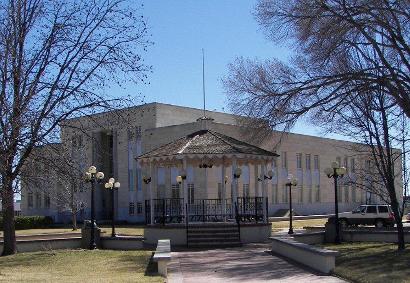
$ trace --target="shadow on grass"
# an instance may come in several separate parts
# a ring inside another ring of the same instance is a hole
[[[152,252],[148,262],[145,269],[144,275],[147,276],[158,276],[158,265],[157,263],[153,261],[154,252]]]

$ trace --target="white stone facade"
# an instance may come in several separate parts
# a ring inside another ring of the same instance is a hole
[[[203,115],[203,110],[157,103],[152,103],[139,106],[70,120],[62,126],[61,141],[72,148],[72,156],[85,171],[92,164],[105,173],[106,178],[112,177],[121,182],[121,187],[116,196],[116,219],[131,222],[143,222],[145,217],[144,200],[149,199],[148,186],[142,182],[142,176],[146,175],[135,158],[141,154],[198,130],[199,125],[195,120]],[[354,143],[299,134],[290,134],[283,136],[276,131],[261,141],[253,137],[251,129],[245,130],[237,125],[236,116],[207,110],[206,115],[214,119],[210,126],[212,130],[258,146],[270,151],[275,151],[281,156],[269,166],[274,172],[274,177],[268,183],[267,194],[269,201],[269,214],[273,215],[277,210],[289,208],[287,189],[285,185],[288,174],[292,174],[298,178],[299,182],[298,186],[292,190],[293,208],[298,214],[325,214],[334,212],[334,193],[333,182],[323,173],[323,169],[335,161],[348,168],[348,175],[354,175],[354,168],[365,166],[366,160],[351,149]],[[195,168],[187,168],[187,179],[190,190],[194,190],[194,198],[220,198],[221,169],[215,166],[211,169]],[[168,197],[183,196],[175,179],[178,174],[178,168],[163,167],[158,169],[153,179],[153,192],[155,197]],[[241,164],[243,173],[239,180],[238,191],[239,195],[257,196],[262,189],[258,177],[261,172],[260,166]],[[352,186],[340,186],[339,201],[339,211],[345,211],[365,202],[370,196],[372,202],[381,202],[376,196],[366,195],[366,192]],[[37,194],[38,188],[27,187],[23,181],[22,188],[22,215],[51,215],[58,221],[63,221],[64,217],[58,217],[57,209],[52,205],[46,208],[32,200],[29,207],[29,192]],[[110,194],[101,186],[96,192],[97,220],[109,219],[110,211]],[[77,192],[86,204],[90,202],[90,190],[85,188]],[[230,195],[231,177],[226,184],[228,198]],[[203,176],[207,176],[207,190],[203,189]],[[401,162],[397,160],[397,172],[401,172]],[[402,191],[400,173],[397,189]],[[86,207],[83,217],[89,217],[89,211]],[[231,168],[226,168],[226,172],[231,172]]]

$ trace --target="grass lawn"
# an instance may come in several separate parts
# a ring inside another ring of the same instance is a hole
[[[23,253],[5,257],[0,257],[0,282],[142,282],[164,282],[159,276],[153,275],[153,264],[148,265],[151,251],[120,251],[98,250],[93,251],[85,250],[61,250],[55,251],[28,253]]]
[[[81,226],[76,230],[78,231],[72,231],[71,227],[59,228],[52,228],[38,229],[16,230],[16,235],[28,235],[48,233],[56,233],[81,232]],[[145,229],[141,226],[124,225],[116,227],[116,234],[131,235],[131,236],[138,235],[143,235]],[[107,225],[102,225],[100,227],[102,231],[107,236],[111,235],[111,226]],[[3,231],[0,231],[0,237],[4,236],[3,235]]]
[[[322,218],[324,219],[315,219],[297,220],[293,220],[293,221],[292,225],[294,229],[302,229],[303,227],[310,226],[323,226],[324,228],[326,221],[327,223],[327,218]],[[287,219],[286,221],[272,222],[272,232],[275,232],[283,230],[285,228],[289,228],[289,222]]]
[[[324,245],[326,248],[339,251],[340,253],[336,260],[335,274],[346,279],[356,282],[410,282],[410,248],[408,244],[405,252],[397,253],[397,245],[386,243],[344,243],[339,245],[329,244]]]

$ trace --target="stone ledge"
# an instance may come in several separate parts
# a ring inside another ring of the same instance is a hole
[[[271,237],[272,245],[272,252],[283,256],[302,264],[312,268],[317,271],[327,274],[331,273],[335,267],[335,259],[339,254],[339,252],[320,248],[303,243],[297,242],[292,238],[287,238]]]

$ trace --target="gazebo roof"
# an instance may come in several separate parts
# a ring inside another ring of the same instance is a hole
[[[278,157],[279,155],[275,153],[236,139],[226,135],[210,130],[200,130],[178,139],[172,142],[159,147],[136,158],[140,160],[148,159],[169,158],[188,155],[188,157],[203,156],[207,157],[216,156],[236,156],[240,155],[247,156],[258,156],[268,158]]]

